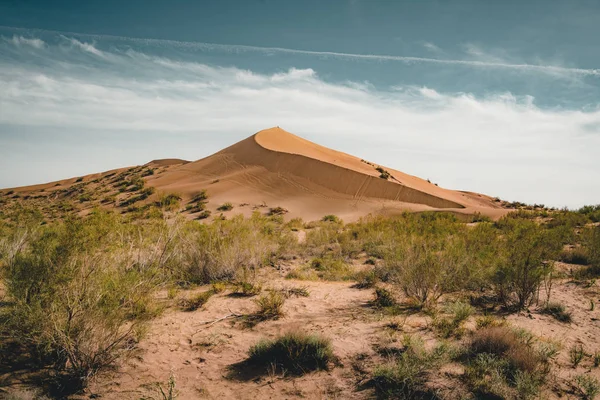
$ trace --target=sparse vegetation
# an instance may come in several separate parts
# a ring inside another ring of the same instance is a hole
[[[302,375],[317,370],[327,370],[336,360],[330,340],[314,335],[303,333],[297,331],[285,334],[273,340],[263,340],[250,348],[249,353],[248,364],[262,368],[266,374],[269,367],[274,367],[278,370],[282,370],[295,375]]]
[[[551,302],[545,306],[542,310],[543,313],[548,314],[552,316],[557,320],[561,322],[568,323],[572,322],[572,314],[566,310],[563,304]]]
[[[232,203],[226,202],[218,207],[217,210],[220,211],[224,212],[229,211],[233,209],[233,207]]]

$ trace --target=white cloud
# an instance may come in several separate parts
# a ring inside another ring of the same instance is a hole
[[[160,134],[163,155],[194,159],[209,155],[198,151],[208,141],[218,142],[218,148],[231,144],[222,137],[241,139],[261,129],[277,125],[317,142],[436,182],[445,187],[477,191],[513,200],[573,206],[597,202],[600,198],[600,187],[595,184],[600,168],[597,150],[600,146],[600,110],[578,111],[540,109],[530,96],[517,97],[509,93],[498,93],[482,98],[466,93],[441,93],[428,87],[403,87],[391,92],[379,91],[365,83],[334,84],[323,81],[313,69],[294,69],[270,75],[230,67],[226,68],[154,57],[131,51],[124,54],[105,51],[102,68],[86,65],[85,73],[76,74],[79,59],[61,59],[61,69],[54,70],[18,67],[0,63],[0,123],[7,127],[43,128],[51,132],[60,131],[79,137],[87,132],[106,135],[106,145],[121,148],[121,142],[109,138],[109,132],[120,132],[120,136]],[[29,144],[36,157],[49,158],[42,142]],[[144,71],[144,76],[128,76],[122,71]],[[5,145],[0,148],[0,157],[11,153],[11,148]],[[132,163],[123,152],[117,165]],[[0,126],[0,139],[11,133]],[[88,47],[73,43],[75,49],[90,51]],[[11,173],[12,169],[0,169],[0,175]]]
[[[10,42],[14,45],[18,47],[25,46],[30,46],[39,49],[43,48],[45,45],[44,41],[40,39],[36,38],[26,38],[22,36],[13,35],[13,36],[10,40]]]
[[[428,50],[435,53],[443,53],[443,52],[440,47],[439,47],[433,43],[429,42],[423,42],[423,46]]]

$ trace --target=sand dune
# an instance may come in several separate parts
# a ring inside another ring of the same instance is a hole
[[[142,166],[122,169],[38,185],[12,189],[26,197],[41,198],[41,195],[63,199],[71,193],[79,199],[82,212],[95,206],[118,207],[136,194],[113,183],[115,175],[140,174],[149,186],[156,188],[156,194],[143,201],[148,202],[165,193],[176,193],[181,196],[185,205],[200,190],[206,189],[209,196],[208,209],[215,215],[219,215],[218,206],[226,201],[232,203],[234,208],[229,214],[241,213],[247,215],[258,209],[264,212],[273,207],[282,207],[289,211],[287,218],[300,217],[306,220],[318,219],[327,214],[334,214],[350,222],[368,214],[392,215],[407,211],[443,210],[466,216],[480,213],[496,219],[507,212],[489,197],[481,194],[444,189],[424,180],[311,142],[276,127],[259,132],[206,158],[193,162],[177,159],[154,160]],[[90,193],[93,200],[87,200],[83,192]],[[113,196],[114,200],[106,202],[106,198]],[[381,178],[382,171],[389,177]]]
[[[280,206],[290,210],[290,215],[313,219],[328,213],[336,214],[348,220],[354,220],[369,213],[393,214],[408,210],[445,210],[465,214],[481,213],[495,218],[505,213],[487,196],[444,189],[419,178],[384,167],[381,167],[392,176],[388,179],[381,179],[375,165],[353,156],[323,147],[278,128],[271,128],[258,133],[206,158],[173,168],[166,173],[148,181],[161,190],[174,191],[190,196],[200,188],[206,188],[211,198],[218,202],[266,204],[270,207]]]

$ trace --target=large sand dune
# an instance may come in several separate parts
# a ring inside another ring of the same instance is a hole
[[[368,214],[392,215],[407,211],[443,210],[462,215],[482,214],[496,219],[508,212],[489,197],[480,194],[443,189],[425,180],[321,146],[296,136],[277,127],[261,131],[206,158],[193,162],[176,159],[154,160],[141,167],[122,169],[44,184],[13,189],[23,198],[51,198],[63,200],[69,196],[79,201],[78,207],[83,212],[97,206],[105,207],[119,207],[137,194],[118,186],[113,177],[150,169],[152,174],[141,174],[147,185],[156,188],[156,194],[140,203],[154,201],[160,194],[175,193],[181,196],[186,205],[201,189],[206,189],[209,196],[208,208],[214,216],[219,215],[218,206],[228,201],[235,207],[229,214],[241,213],[248,216],[256,209],[266,212],[270,208],[281,207],[289,211],[287,218],[300,217],[306,220],[318,219],[327,214],[334,214],[350,222]],[[380,177],[382,171],[389,175],[387,179]]]
[[[288,209],[291,215],[312,219],[331,213],[351,221],[369,213],[393,214],[408,210],[443,210],[466,214],[481,213],[495,218],[507,212],[495,205],[491,198],[481,195],[444,189],[422,179],[384,167],[391,176],[387,179],[380,178],[380,172],[375,169],[379,166],[353,156],[320,146],[278,128],[271,128],[260,132],[217,153],[201,160],[179,166],[149,181],[151,185],[161,189],[189,195],[201,188],[208,189],[210,198],[216,202],[231,202],[235,204],[265,204],[271,207],[279,206]]]

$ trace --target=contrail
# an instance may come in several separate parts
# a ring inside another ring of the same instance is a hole
[[[348,53],[328,51],[316,51],[284,48],[278,47],[264,47],[244,45],[235,45],[180,41],[164,39],[138,38],[100,34],[87,34],[39,29],[32,29],[4,26],[0,26],[0,28],[29,33],[40,33],[69,35],[98,40],[107,39],[137,43],[144,45],[175,47],[209,51],[214,50],[232,53],[253,52],[267,54],[285,54],[304,55],[325,58],[332,58],[350,60],[392,61],[407,63],[424,63],[444,65],[456,65],[477,68],[492,68],[507,69],[555,74],[568,74],[584,76],[600,76],[600,69],[591,69],[564,67],[551,65],[523,64],[452,59],[441,59],[422,57]]]

